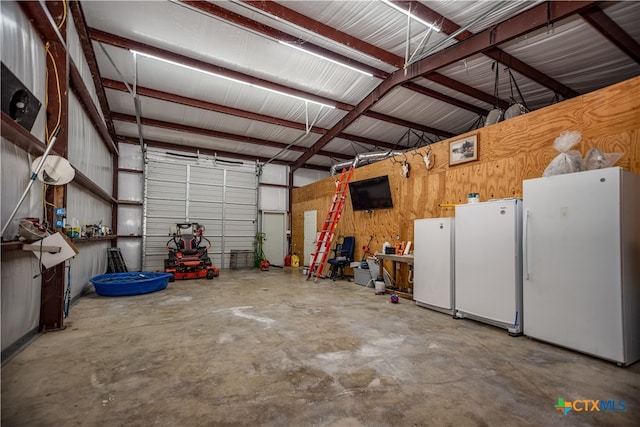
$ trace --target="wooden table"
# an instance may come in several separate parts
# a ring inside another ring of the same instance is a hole
[[[393,279],[394,285],[397,284],[396,279],[396,262],[405,263],[409,265],[413,265],[415,256],[411,255],[383,254],[379,252],[374,254],[378,259],[383,260],[391,260],[393,264]],[[379,276],[384,278],[384,269],[383,262],[379,262]]]

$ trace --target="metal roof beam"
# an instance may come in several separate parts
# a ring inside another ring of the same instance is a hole
[[[572,98],[580,95],[578,92],[561,83],[527,64],[495,46],[482,52],[485,55],[507,66],[513,70],[549,89],[561,95],[565,98]]]
[[[222,76],[287,94],[323,104],[328,105],[334,105],[336,108],[348,111],[353,108],[351,105],[296,89],[236,71],[219,66],[160,48],[144,43],[134,41],[129,39],[89,27],[88,32],[91,39],[97,42],[105,43],[122,49],[133,50],[150,55],[155,56]]]
[[[272,148],[281,149],[286,148],[288,144],[240,135],[192,126],[147,118],[142,118],[143,125],[182,132],[192,133],[214,138],[218,138],[243,143],[263,146]],[[114,121],[120,121],[132,123],[136,123],[136,118],[135,116],[114,112],[112,113]],[[354,156],[338,153],[323,151],[317,154],[324,156],[345,159],[349,159]],[[288,150],[300,152],[304,152],[309,148],[295,145]]]
[[[331,27],[272,1],[243,1],[246,3],[258,9],[268,13],[276,17],[292,23],[329,39],[350,47],[366,54],[372,57],[398,68],[404,68],[404,58],[398,56],[355,37]]]
[[[355,37],[348,35],[299,13],[285,7],[275,2],[251,1],[244,2],[281,19],[286,20],[315,33],[361,52],[398,68],[404,68],[405,62],[404,58],[367,43]],[[407,88],[422,94],[473,112],[486,115],[487,111],[483,109],[483,113],[476,107],[431,89],[426,89],[417,85],[407,84]],[[442,30],[453,32],[460,27],[417,2],[410,2],[412,6],[412,12],[426,21],[437,21],[444,25]],[[477,99],[484,100],[488,95],[481,92],[468,90],[464,93]],[[464,87],[464,84],[449,80],[457,84],[452,89]],[[460,37],[467,37],[473,33],[463,32]],[[407,2],[394,2],[406,8]],[[493,105],[494,101],[489,102]],[[507,106],[509,103],[504,101]]]
[[[265,80],[232,70],[228,69],[149,45],[131,40],[112,34],[90,28],[88,31],[92,40],[109,44],[123,49],[134,50],[163,58],[210,72],[245,82],[265,87],[292,95],[329,105],[335,105],[336,108],[347,111],[351,111],[354,107],[349,104],[318,96]],[[412,125],[414,129],[419,129],[421,125],[414,123]]]
[[[160,91],[144,87],[138,86],[136,91],[139,95],[192,107],[248,119],[299,130],[304,131],[307,129],[305,124],[230,107]],[[351,140],[374,146],[387,147],[392,147],[393,144],[367,138],[344,133],[339,133],[338,138]],[[123,82],[107,79],[102,79],[102,83],[104,87],[110,89],[128,93],[126,86]],[[317,126],[313,126],[309,131],[319,134],[324,134],[328,130]]]
[[[509,107],[509,102],[501,99],[470,86],[455,80],[451,78],[436,72],[432,72],[424,76],[425,78],[469,96],[480,100],[488,104],[500,107],[500,108],[505,109]]]
[[[376,68],[309,42],[241,15],[209,2],[187,0],[183,0],[179,2],[203,12],[217,17],[221,19],[272,39],[303,48],[305,50],[324,57],[369,73],[379,78],[384,79],[390,74]]]
[[[116,137],[115,128],[110,116],[110,111],[106,95],[100,81],[100,74],[95,55],[87,30],[87,26],[82,7],[79,1],[72,1],[68,3],[70,8],[83,52],[90,70],[98,99],[104,118],[108,132],[114,141]]]
[[[431,127],[423,125],[417,124],[404,120],[373,111],[370,110],[363,113],[364,116],[370,117],[379,120],[385,121],[401,126],[409,128],[415,130],[426,132],[437,136],[450,137],[455,136],[455,134]]]
[[[442,51],[437,52],[422,59],[412,64],[405,70],[399,70],[395,72],[378,86],[341,120],[302,155],[291,166],[295,169],[303,164],[339,133],[348,126],[394,88],[415,78],[424,75],[495,46],[513,39],[587,9],[593,6],[595,2],[570,1],[572,2],[548,2],[534,7],[506,21],[501,22]]]
[[[256,160],[264,163],[270,159],[268,159],[263,157],[225,151],[192,146],[186,146],[178,144],[154,140],[145,139],[145,144],[150,147],[160,148],[170,150],[201,153],[202,154],[212,156],[221,156],[239,160],[256,161]],[[135,145],[139,145],[139,140],[136,138],[119,136],[120,142]],[[311,165],[307,164],[305,168],[323,171],[329,171],[328,167],[317,165]],[[273,163],[289,166],[292,162],[274,160]]]
[[[489,57],[498,61],[534,81],[567,98],[578,96],[579,93],[523,62],[497,47],[493,47],[481,53]],[[424,20],[435,22],[441,22],[441,31],[447,34],[452,34],[460,28],[459,25],[420,3],[415,2],[412,13]],[[470,31],[465,31],[456,37],[457,40],[461,41],[474,35]],[[395,3],[402,4],[405,9],[408,2],[393,2]],[[495,105],[495,102],[490,103]],[[465,93],[471,96],[469,93]]]
[[[426,87],[417,84],[412,82],[403,83],[402,86],[413,91],[423,94],[427,96],[450,104],[477,114],[486,116],[488,114],[488,110],[463,101],[440,93],[436,91]]]
[[[637,63],[640,63],[640,44],[635,41],[632,37],[619,26],[604,12],[598,6],[591,10],[585,11],[581,13],[582,18],[585,20],[610,41],[624,52]]]

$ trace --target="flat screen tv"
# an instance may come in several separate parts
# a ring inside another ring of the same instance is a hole
[[[351,182],[349,188],[353,210],[358,211],[384,209],[393,208],[393,205],[388,177],[387,175],[359,181]]]

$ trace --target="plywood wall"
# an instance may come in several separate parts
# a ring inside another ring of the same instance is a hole
[[[422,159],[424,148],[407,153],[407,159],[412,167],[409,179],[402,178],[400,164],[387,160],[355,169],[353,181],[389,174],[394,208],[368,212],[352,212],[350,199],[346,204],[336,235],[356,235],[356,260],[363,258],[362,248],[373,235],[372,250],[379,250],[385,241],[392,242],[413,240],[413,219],[454,216],[454,208],[439,205],[466,203],[468,193],[479,193],[481,201],[497,198],[522,197],[522,180],[540,177],[546,167],[558,153],[552,147],[553,141],[563,130],[575,130],[582,133],[582,142],[576,147],[583,155],[594,146],[605,152],[619,152],[625,154],[617,164],[640,174],[640,77],[639,77],[484,128],[431,145],[435,158],[435,166],[427,172]],[[308,260],[308,254],[303,254],[304,211],[316,209],[319,231],[326,216],[335,187],[333,177],[293,190],[291,224],[293,249],[304,260]],[[449,143],[473,134],[478,136],[478,160],[449,167]],[[399,274],[401,287],[412,287],[406,281],[407,274]]]

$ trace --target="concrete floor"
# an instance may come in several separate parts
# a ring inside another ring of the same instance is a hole
[[[192,426],[196,425],[335,426],[503,426],[594,425],[637,426],[640,418],[640,363],[626,368],[522,337],[509,337],[506,331],[469,320],[455,320],[450,316],[418,307],[412,301],[401,299],[399,304],[389,304],[389,296],[376,296],[371,289],[343,281],[305,281],[300,269],[273,269],[269,272],[223,270],[215,281],[198,280],[172,283],[165,291],[131,297],[108,298],[90,294],[74,304],[65,330],[42,335],[2,368],[2,426]],[[582,399],[625,400],[625,412],[571,412],[565,416],[553,408],[560,396],[568,401]]]

